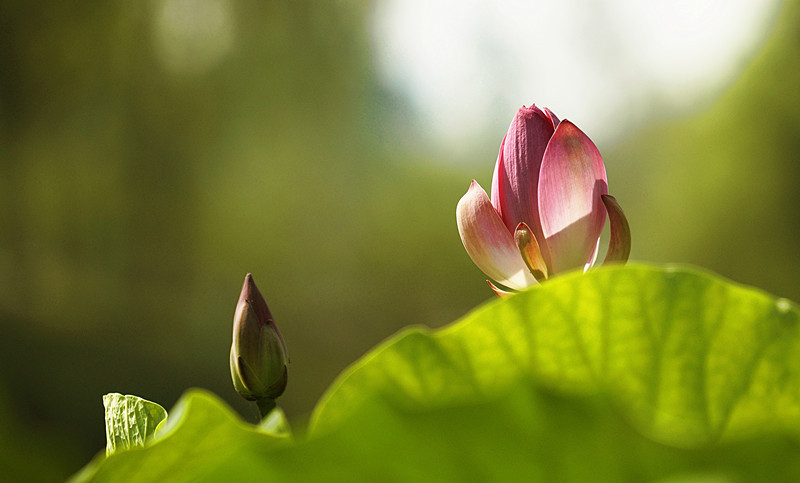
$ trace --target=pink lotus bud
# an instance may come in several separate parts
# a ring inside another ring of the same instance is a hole
[[[492,180],[491,199],[474,180],[457,205],[457,222],[462,242],[475,264],[493,280],[511,289],[521,290],[560,273],[578,268],[588,269],[594,264],[599,244],[599,238],[608,213],[611,224],[611,240],[605,262],[626,262],[630,249],[630,233],[627,221],[618,203],[608,192],[605,168],[600,154],[593,142],[569,120],[560,121],[551,110],[523,106],[513,120],[501,145]]]
[[[283,340],[263,297],[253,281],[249,272],[246,276],[236,309],[233,325],[233,337],[230,355],[230,368],[235,389],[244,398],[257,401],[266,399],[273,400],[283,393],[287,380],[287,351]]]

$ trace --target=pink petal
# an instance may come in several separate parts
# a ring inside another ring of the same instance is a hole
[[[549,265],[553,272],[557,273],[584,266],[590,258],[605,222],[606,211],[600,196],[607,193],[607,183],[605,169],[601,156],[593,142],[571,122],[564,120],[557,127],[544,155],[538,185],[538,204],[544,237],[550,258]]]
[[[603,264],[614,262],[620,262],[624,264],[628,259],[631,247],[631,236],[629,224],[617,200],[612,195],[602,195],[601,198],[608,212],[610,227],[610,237],[609,246]]]
[[[543,240],[538,208],[537,189],[542,159],[549,140],[554,132],[553,120],[544,112],[534,105],[529,108],[523,106],[513,119],[501,146],[492,181],[492,202],[508,230],[512,233],[520,222],[525,222],[532,230],[537,240]]]
[[[521,290],[536,283],[535,279],[529,272],[522,259],[511,233],[506,228],[483,189],[473,180],[467,192],[458,203],[456,212],[458,229],[464,246],[474,263],[489,277],[506,286],[517,290]]]

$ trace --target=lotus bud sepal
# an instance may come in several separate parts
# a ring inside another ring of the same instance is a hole
[[[620,206],[615,197],[608,194],[600,196],[607,210],[610,224],[610,237],[608,249],[602,265],[615,262],[623,263],[627,262],[630,253],[631,245],[631,234],[629,224]]]

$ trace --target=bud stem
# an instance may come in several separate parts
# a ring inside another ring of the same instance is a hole
[[[275,399],[266,397],[255,400],[259,409],[261,419],[263,420],[276,406]]]

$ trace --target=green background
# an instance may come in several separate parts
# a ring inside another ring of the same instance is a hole
[[[233,392],[227,365],[232,315],[245,272],[252,272],[290,348],[288,391],[279,402],[295,425],[301,427],[319,396],[345,366],[383,339],[409,323],[441,327],[492,296],[462,248],[454,223],[454,207],[473,177],[488,188],[493,161],[511,113],[468,159],[453,160],[421,143],[407,102],[380,86],[366,32],[370,4],[335,2],[241,2],[232,4],[237,29],[233,49],[208,70],[175,72],[163,67],[152,40],[157,3],[108,2],[101,5],[7,1],[0,8],[0,376],[0,461],[11,477],[33,470],[37,479],[63,478],[78,469],[105,445],[101,395],[110,392],[134,393],[170,408],[188,386],[211,389],[252,421],[257,413]],[[791,0],[782,5],[762,44],[729,82],[690,112],[673,112],[654,102],[649,123],[600,148],[608,169],[610,189],[626,210],[634,236],[633,259],[693,263],[793,300],[800,300],[800,191],[796,187],[800,174],[800,4]]]

